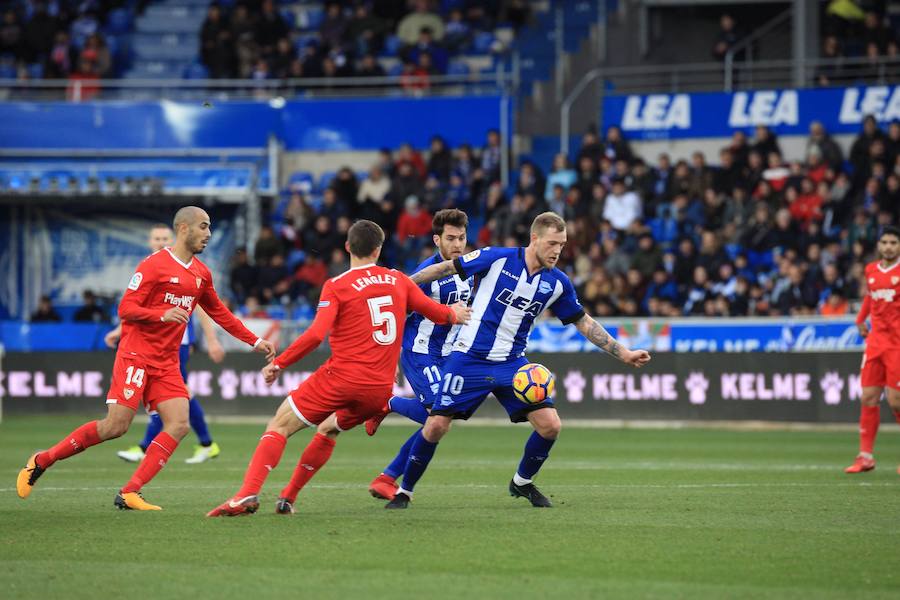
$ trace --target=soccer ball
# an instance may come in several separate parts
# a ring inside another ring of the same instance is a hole
[[[519,368],[513,379],[513,390],[516,397],[523,402],[530,404],[540,403],[552,397],[555,389],[555,377],[543,364],[529,363]]]

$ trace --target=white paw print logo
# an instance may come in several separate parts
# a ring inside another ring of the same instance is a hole
[[[691,404],[698,405],[705,404],[707,397],[707,392],[709,385],[708,379],[700,372],[690,372],[689,377],[685,380],[684,385],[689,393],[689,400]]]
[[[218,381],[223,399],[228,400],[234,400],[237,396],[238,386],[240,382],[240,379],[234,371],[230,369],[227,369],[222,371],[218,379]]]
[[[579,403],[583,401],[584,395],[584,389],[586,385],[586,380],[580,371],[575,370],[569,372],[563,381],[568,401],[574,403]]]
[[[841,393],[845,383],[837,372],[831,371],[826,373],[819,383],[824,395],[824,400],[827,405],[838,405],[841,400]]]

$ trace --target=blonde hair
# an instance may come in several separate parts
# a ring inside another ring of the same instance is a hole
[[[563,218],[553,212],[544,212],[536,217],[533,222],[530,229],[531,233],[539,236],[543,234],[546,229],[553,228],[554,231],[559,232],[565,231],[566,227],[566,224]]]

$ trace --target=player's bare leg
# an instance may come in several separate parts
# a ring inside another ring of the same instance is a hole
[[[156,436],[148,447],[143,459],[128,482],[117,495],[114,501],[115,506],[124,510],[161,510],[161,508],[145,501],[140,492],[141,488],[154,478],[165,465],[181,441],[190,430],[188,402],[187,398],[174,398],[159,403],[157,409],[163,423],[163,430]]]
[[[128,430],[135,413],[132,409],[116,404],[107,404],[107,415],[104,419],[87,422],[76,429],[48,450],[34,453],[28,460],[25,467],[19,473],[17,479],[17,492],[20,498],[26,499],[30,494],[36,482],[46,470],[56,462],[70,457],[81,452],[87,448],[107,440],[120,437]]]
[[[332,414],[318,425],[316,434],[312,438],[304,450],[293,473],[290,481],[282,491],[276,505],[276,514],[293,514],[297,495],[309,481],[325,464],[330,458],[341,430],[338,425],[336,415]]]
[[[509,494],[514,497],[523,497],[529,500],[534,507],[552,507],[552,503],[533,483],[533,478],[549,456],[549,452],[561,432],[561,423],[556,409],[547,407],[536,410],[528,414],[528,420],[535,429],[526,444],[523,457],[515,474],[509,484]]]
[[[283,402],[267,425],[266,430],[262,435],[245,473],[243,484],[239,491],[233,497],[207,513],[207,517],[236,516],[255,513],[259,506],[258,495],[268,475],[278,464],[283,454],[288,437],[310,425],[302,420],[295,412],[289,396]]]
[[[860,450],[853,464],[845,469],[845,473],[852,474],[870,471],[876,467],[873,453],[874,445],[880,422],[880,404],[883,388],[874,386],[863,387],[860,402]]]

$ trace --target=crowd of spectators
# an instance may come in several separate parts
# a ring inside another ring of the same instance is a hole
[[[569,241],[560,264],[570,273],[587,308],[598,316],[705,316],[845,314],[864,291],[863,264],[873,259],[879,228],[900,218],[900,121],[883,129],[869,116],[847,154],[819,123],[812,123],[803,158],[786,162],[776,136],[766,127],[757,127],[752,138],[736,130],[728,146],[720,149],[715,168],[700,151],[687,160],[673,161],[663,153],[651,164],[635,153],[618,128],[612,126],[602,138],[595,130],[586,133],[573,161],[558,154],[547,173],[531,161],[520,164],[508,186],[500,184],[501,144],[496,131],[489,132],[482,148],[463,145],[453,150],[438,136],[425,153],[404,145],[395,151],[384,150],[361,182],[352,169],[343,168],[320,197],[296,187],[280,202],[250,257],[239,251],[231,272],[232,290],[240,303],[252,297],[254,303],[314,302],[324,281],[348,268],[342,240],[353,219],[366,218],[379,222],[389,236],[383,256],[386,263],[408,271],[433,252],[428,225],[431,213],[445,207],[458,207],[470,214],[470,245],[527,246],[530,222],[543,210],[553,210],[568,220]]]
[[[212,78],[292,79],[303,78],[375,77],[388,75],[377,60],[389,41],[398,46],[397,53],[402,62],[401,85],[411,90],[428,88],[431,75],[447,73],[451,57],[469,50],[478,32],[489,32],[500,22],[519,28],[528,20],[530,13],[529,3],[524,0],[507,0],[499,2],[444,2],[445,14],[437,12],[439,3],[430,0],[358,2],[328,2],[325,6],[325,16],[315,37],[302,37],[298,48],[295,32],[272,0],[263,0],[256,11],[251,3],[237,3],[230,11],[214,3],[210,6],[200,34],[200,55]]]
[[[0,12],[0,69],[5,77],[24,79],[42,78],[65,79],[84,83],[113,75],[113,60],[101,28],[108,14],[121,3],[116,0],[29,0],[23,3],[7,7]],[[92,88],[88,84],[88,91],[80,97],[90,97]]]
[[[815,75],[816,84],[822,86],[847,84],[856,81],[873,81],[894,82],[900,79],[900,43],[897,31],[891,27],[886,11],[886,2],[857,2],[853,0],[832,0],[827,6],[824,26],[821,58],[828,60],[818,68]]]

